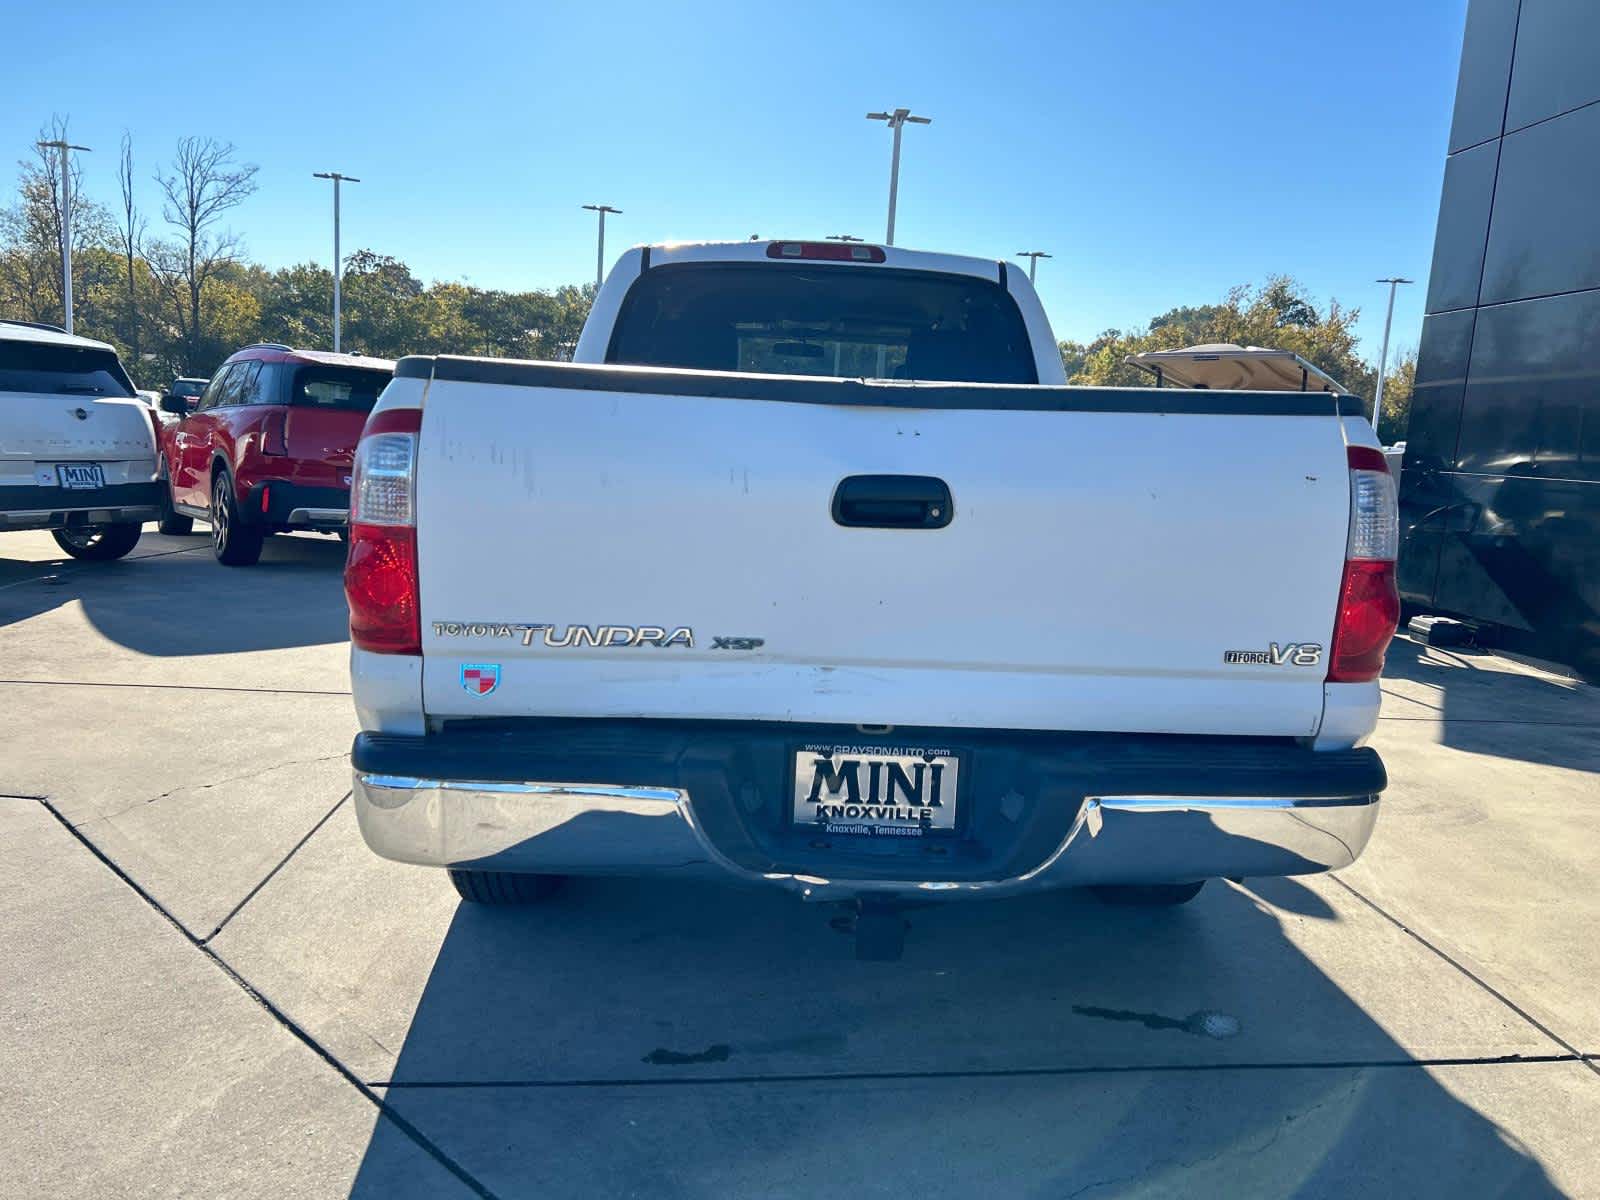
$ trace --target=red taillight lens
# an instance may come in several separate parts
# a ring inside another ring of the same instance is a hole
[[[267,414],[262,427],[261,452],[266,455],[281,456],[287,454],[286,441],[286,413],[280,409]]]
[[[414,484],[421,410],[395,409],[374,413],[368,420],[354,455],[350,513],[350,544],[344,576],[352,642],[359,649],[388,654],[420,654],[420,600]]]
[[[349,550],[345,572],[345,590],[350,613],[350,631],[353,644],[359,649],[388,654],[420,654],[420,611],[415,527],[355,524],[350,527]]]
[[[1379,448],[1351,445],[1347,449],[1347,460],[1350,470],[1367,470],[1388,473],[1389,469],[1386,457]]]
[[[1394,561],[1348,561],[1345,567],[1338,614],[1330,654],[1329,682],[1365,682],[1378,678],[1383,668],[1386,649],[1397,628],[1400,612]]]

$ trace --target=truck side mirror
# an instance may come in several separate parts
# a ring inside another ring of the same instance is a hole
[[[186,415],[191,411],[188,398],[168,392],[161,397],[159,407],[162,412],[181,416]]]

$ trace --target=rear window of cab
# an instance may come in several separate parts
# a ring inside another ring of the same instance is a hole
[[[995,281],[967,275],[888,268],[779,263],[699,263],[665,265],[645,271],[624,297],[606,359],[610,363],[753,373],[997,383],[1038,383],[1037,370],[1025,323],[1013,297]]]

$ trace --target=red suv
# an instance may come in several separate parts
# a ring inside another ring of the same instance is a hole
[[[188,533],[195,518],[211,523],[214,556],[227,566],[257,563],[267,534],[290,530],[346,531],[353,452],[368,414],[392,374],[393,362],[356,355],[296,350],[272,343],[239,350],[215,372],[191,412],[181,397],[164,399],[161,407],[181,418],[162,429],[160,532],[170,534]]]

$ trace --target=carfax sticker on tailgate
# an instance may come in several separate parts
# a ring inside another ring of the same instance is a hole
[[[814,743],[803,746],[795,755],[793,820],[796,825],[814,825],[831,834],[914,837],[930,832],[951,832],[955,826],[959,760],[949,748],[937,748]]]

